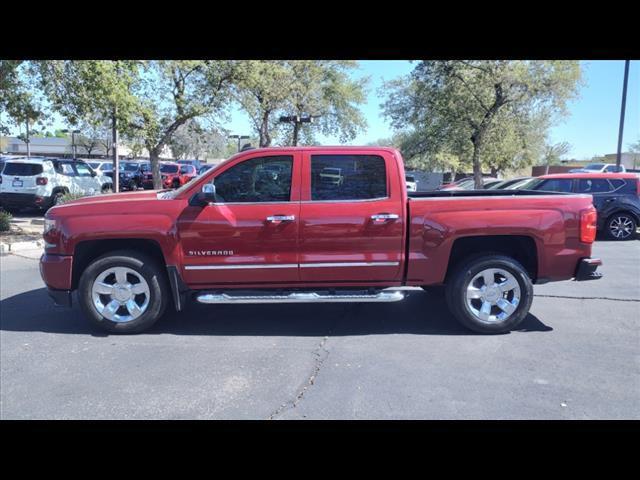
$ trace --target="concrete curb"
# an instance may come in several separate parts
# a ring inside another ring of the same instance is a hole
[[[6,255],[10,253],[32,250],[42,249],[44,246],[44,240],[37,240],[33,241],[18,242],[10,243],[0,242],[0,255]]]

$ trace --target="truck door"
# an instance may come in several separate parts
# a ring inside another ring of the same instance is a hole
[[[369,154],[331,153],[306,151],[303,158],[303,169],[300,235],[299,241],[300,277],[303,282],[331,282],[336,284],[388,282],[400,280],[403,243],[405,198],[397,186],[404,188],[404,178],[400,179],[394,157],[388,152]]]
[[[178,221],[183,252],[183,277],[188,284],[217,284],[221,285],[294,283],[299,281],[297,244],[300,209],[299,186],[301,163],[298,152],[273,155],[256,154],[248,158],[243,158],[217,173],[213,180],[216,190],[217,201],[196,212],[187,213],[194,207],[189,207],[185,212],[186,216]]]

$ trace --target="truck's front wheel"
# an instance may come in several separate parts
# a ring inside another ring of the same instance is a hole
[[[449,308],[460,323],[471,330],[481,333],[503,333],[514,329],[528,314],[533,298],[533,288],[532,283],[524,267],[514,259],[500,255],[486,255],[465,260],[454,270],[447,285],[446,297]]]
[[[92,262],[83,273],[80,279],[78,292],[79,302],[85,315],[93,325],[113,333],[139,333],[153,325],[162,315],[166,307],[168,292],[165,276],[157,262],[145,255],[132,251],[123,250],[106,254]]]

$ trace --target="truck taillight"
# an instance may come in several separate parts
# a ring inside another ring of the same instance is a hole
[[[595,239],[596,235],[596,228],[597,214],[596,209],[592,207],[589,209],[580,211],[580,241],[584,243],[593,243]]]
[[[36,180],[36,184],[39,185],[47,185],[48,181],[48,178],[46,177],[37,177]]]

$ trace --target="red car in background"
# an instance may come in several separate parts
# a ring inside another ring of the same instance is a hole
[[[162,179],[162,188],[178,188],[191,180],[197,176],[197,172],[194,166],[190,165],[183,165],[173,162],[160,162],[160,171]],[[151,170],[144,173],[142,184],[145,189],[153,189],[153,178]]]

